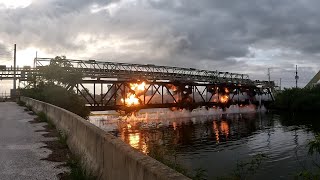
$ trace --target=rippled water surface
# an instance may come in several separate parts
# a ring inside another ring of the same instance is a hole
[[[253,160],[256,154],[263,154],[268,157],[263,160],[259,169],[248,177],[252,179],[291,179],[305,168],[311,169],[312,165],[312,159],[308,154],[307,143],[314,138],[314,134],[310,129],[308,124],[302,125],[288,124],[284,117],[274,114],[247,113],[245,114],[229,114],[191,117],[177,118],[170,118],[162,117],[160,120],[149,123],[145,123],[134,120],[119,121],[116,116],[92,117],[91,121],[95,124],[104,129],[111,132],[133,147],[147,154],[152,147],[149,142],[157,144],[161,150],[170,154],[172,160],[177,162],[187,169],[195,171],[200,168],[204,170],[208,179],[214,179],[218,177],[229,177],[239,169],[239,164]]]

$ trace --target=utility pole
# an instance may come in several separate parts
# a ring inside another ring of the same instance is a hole
[[[37,50],[36,52],[36,56],[34,60],[34,69],[36,67],[37,55]]]
[[[298,86],[298,78],[299,80],[298,72],[298,68],[296,64],[296,74],[295,78],[296,82],[296,89]]]
[[[281,90],[281,77],[280,79],[280,92]]]
[[[268,68],[268,81],[270,85],[270,76],[271,76],[270,72],[271,68]]]
[[[14,44],[14,80],[13,84],[14,82],[13,87],[13,92],[14,90],[13,94],[14,92],[13,96],[17,95],[16,94],[16,44]]]

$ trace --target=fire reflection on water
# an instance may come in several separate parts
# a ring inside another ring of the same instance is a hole
[[[213,123],[213,130],[215,134],[217,144],[218,143],[220,142],[220,136],[224,135],[226,139],[228,138],[229,134],[229,123],[228,125],[227,121],[223,120],[219,122],[215,121]]]
[[[126,131],[128,130],[125,130],[121,131],[121,139],[128,144],[134,148],[139,150],[145,154],[149,153],[148,152],[148,150],[146,142],[143,137],[143,135],[142,133],[138,131],[134,132]]]
[[[180,136],[180,134],[188,133],[192,136],[198,136],[198,133],[194,132],[194,126],[198,126],[199,124],[189,121],[189,122],[181,122],[177,121],[172,121],[168,127],[156,127],[158,126],[140,129],[142,128],[136,125],[138,124],[128,124],[119,129],[120,136],[122,140],[134,148],[137,149],[146,154],[148,154],[151,147],[151,142],[158,144],[160,144],[165,141],[168,142],[169,140],[172,145],[178,145],[182,143],[189,143],[190,139],[185,139],[189,135]],[[219,143],[228,139],[230,132],[230,126],[227,120],[211,120],[212,126],[212,132],[205,135],[210,138],[211,134],[216,138],[212,142]],[[188,126],[188,123],[192,123],[192,126]],[[183,128],[177,128],[180,126],[186,126]],[[198,138],[204,138],[199,136]]]
[[[225,135],[226,137],[227,138],[228,138],[229,132],[229,124],[225,121],[221,121],[221,127],[220,125],[221,130],[221,133]]]
[[[213,128],[215,135],[217,143],[219,142],[219,129],[216,121],[214,121],[213,126]]]
[[[177,123],[175,122],[173,122],[173,127],[175,131],[177,128]]]
[[[186,110],[179,110],[173,111],[160,110],[155,112],[151,111],[137,113],[126,116],[108,116],[104,118],[96,116],[92,116],[90,122],[115,134],[115,136],[119,137],[128,144],[146,154],[150,153],[154,147],[153,144],[163,148],[170,147],[191,146],[193,147],[195,142],[200,141],[214,144],[226,141],[231,139],[238,138],[233,136],[233,129],[243,128],[245,129],[248,127],[243,127],[247,122],[240,120],[245,118],[254,119],[256,118],[248,116],[255,116],[255,113],[248,113],[251,112],[256,112],[254,107],[231,107],[225,112],[218,108],[213,108],[209,110],[203,109],[198,109],[191,112]],[[240,114],[231,112],[245,112]],[[238,123],[232,123],[236,121]]]
[[[157,143],[155,147],[166,150],[170,153],[175,152],[174,157],[169,157],[170,159],[177,158],[178,162],[182,162],[190,171],[198,169],[200,164],[205,164],[205,168],[211,178],[217,176],[222,177],[226,174],[232,173],[232,170],[235,164],[235,159],[245,159],[250,154],[259,153],[261,150],[270,153],[274,159],[270,162],[272,173],[276,169],[282,169],[284,167],[283,163],[291,167],[295,167],[295,156],[291,157],[291,152],[294,152],[297,142],[299,147],[305,146],[307,141],[314,138],[314,134],[305,129],[290,131],[286,127],[294,129],[298,126],[283,126],[277,116],[275,119],[273,115],[265,115],[254,113],[243,113],[239,114],[228,114],[208,116],[200,116],[194,117],[186,116],[178,118],[172,118],[160,114],[159,117],[163,117],[156,120],[152,121],[151,115],[147,118],[142,120],[136,117],[136,122],[129,116],[121,127],[117,126],[119,119],[113,118],[116,120],[114,128],[110,132],[134,148],[148,155],[152,156],[154,146],[149,141]],[[96,124],[100,127],[103,126],[110,126],[110,119],[99,120],[107,123]],[[299,141],[292,141],[294,131],[299,133]],[[305,157],[308,149],[301,151],[299,157]],[[283,160],[283,154],[288,154],[289,160],[285,162]],[[288,148],[281,148],[288,144]],[[236,153],[240,157],[233,157]],[[216,171],[212,171],[212,169],[220,169]],[[281,135],[280,139],[275,138]]]

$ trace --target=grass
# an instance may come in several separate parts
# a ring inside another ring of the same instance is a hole
[[[67,174],[67,178],[66,176],[65,179],[78,180],[93,180],[97,179],[97,178],[86,171],[81,164],[80,158],[77,157],[73,155],[72,155],[66,160],[66,164],[70,169],[70,173]],[[38,118],[37,118],[40,122],[44,122],[48,123],[48,128],[51,129],[57,130],[55,125],[54,124],[42,110],[41,112],[37,113]],[[61,131],[59,131],[58,134],[58,141],[63,147],[68,148],[67,139],[68,141],[68,136],[64,133]],[[30,107],[27,107],[27,109],[32,109],[31,105]]]
[[[28,105],[24,106],[27,107],[23,110],[26,111],[33,111],[32,106]]]
[[[18,100],[17,103],[19,106],[25,106],[26,104],[26,103],[20,100]]]
[[[66,164],[70,169],[70,173],[68,173],[68,178],[66,179],[77,180],[93,180],[97,179],[97,178],[86,171],[81,164],[82,164],[80,158],[77,157],[73,155],[70,156],[72,157],[68,157]],[[65,147],[68,148],[68,146],[67,142],[68,136],[61,131],[59,131],[58,136],[58,142]]]
[[[29,111],[33,111],[33,109],[31,105],[26,105],[26,107]]]
[[[71,172],[70,170],[69,178],[73,180],[93,180],[98,179],[94,176],[93,176],[84,169],[82,165],[81,167],[81,162],[79,158],[75,157],[71,157],[67,162],[67,166],[70,167]]]
[[[39,121],[42,122],[46,122],[48,124],[48,128],[50,129],[54,129],[56,128],[54,124],[47,116],[42,110],[41,112],[40,112],[37,114],[38,118]]]
[[[304,167],[303,166],[304,170],[297,174],[297,177],[301,179],[320,179],[320,163],[315,160],[313,160],[313,165],[315,165],[315,169],[307,169]],[[315,137],[315,139],[309,142],[307,146],[309,147],[309,152],[307,153],[311,156],[319,156],[320,152],[320,134],[316,134]]]
[[[61,145],[62,143],[62,145],[67,147],[68,146],[67,143],[67,139],[68,139],[67,135],[60,131],[59,130],[58,136],[58,140]]]
[[[39,121],[44,122],[48,122],[48,118],[46,114],[42,111],[37,114]]]

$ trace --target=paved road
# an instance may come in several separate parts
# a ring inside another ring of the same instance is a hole
[[[30,115],[25,112],[23,107],[18,106],[16,103],[10,102],[0,102],[0,180],[34,180],[57,179],[56,175],[64,171],[65,169],[55,168],[60,163],[49,162],[41,159],[46,157],[52,152],[48,149],[42,147],[46,145],[42,141],[50,140],[50,138],[44,138],[40,132],[34,132],[37,130],[42,130],[44,123],[33,124],[29,123],[35,116]]]

